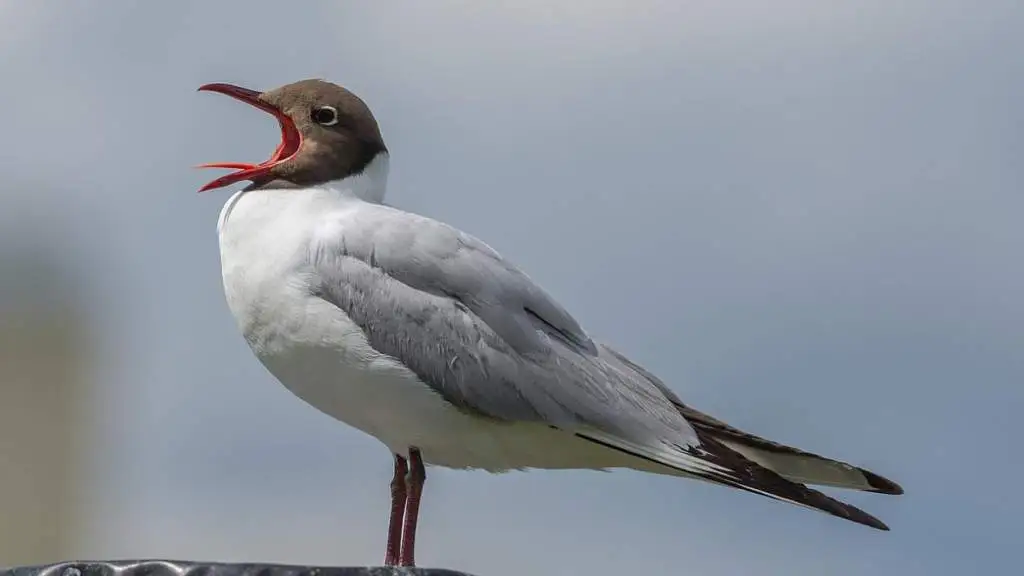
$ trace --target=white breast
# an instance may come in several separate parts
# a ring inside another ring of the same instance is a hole
[[[408,422],[417,421],[412,411],[436,418],[453,409],[402,365],[374,350],[358,327],[341,310],[309,294],[300,266],[318,215],[330,211],[330,191],[300,190],[260,190],[238,194],[230,200],[221,219],[220,234],[223,280],[228,304],[250,346],[266,368],[294,393],[322,411],[379,438],[395,450],[403,451],[423,440]]]

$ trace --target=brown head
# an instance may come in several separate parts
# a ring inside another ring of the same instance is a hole
[[[262,187],[273,182],[275,186],[310,186],[359,174],[379,154],[386,150],[378,125],[367,105],[359,97],[342,87],[317,78],[293,83],[263,93],[232,85],[220,83],[202,85],[198,90],[222,93],[272,114],[277,119],[281,129],[281,142],[271,157],[260,164],[230,163],[208,163],[200,167],[228,168],[236,171],[216,179],[201,188],[201,192],[225,186],[244,180],[252,181],[250,188]]]

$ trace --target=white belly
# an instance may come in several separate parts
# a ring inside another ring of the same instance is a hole
[[[526,468],[588,468],[624,465],[614,453],[542,424],[526,423],[508,424],[463,412],[445,400],[398,361],[372,349],[362,331],[339,309],[317,298],[305,298],[305,302],[293,308],[295,321],[287,329],[272,336],[264,330],[247,336],[261,362],[293,393],[321,411],[380,440],[394,453],[405,454],[411,446],[419,448],[426,463],[453,468],[480,468],[495,472]]]

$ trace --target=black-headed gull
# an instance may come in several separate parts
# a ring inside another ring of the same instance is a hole
[[[270,159],[260,164],[222,163],[203,165],[236,170],[203,186],[204,191],[245,180],[252,183],[226,201],[218,223],[224,285],[228,305],[256,356],[287,388],[314,407],[381,440],[395,456],[391,512],[385,559],[387,565],[414,565],[414,538],[426,464],[498,472],[517,469],[622,468],[702,479],[790,502],[883,530],[888,528],[870,514],[804,486],[810,484],[894,494],[903,493],[897,484],[861,468],[798,450],[739,430],[686,405],[657,377],[589,336],[577,321],[524,273],[481,240],[437,221],[383,204],[390,156],[368,105],[345,88],[320,80],[304,80],[263,93],[227,84],[206,84],[199,89],[222,93],[272,114],[280,124],[282,141]]]

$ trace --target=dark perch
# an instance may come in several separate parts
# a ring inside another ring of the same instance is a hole
[[[46,565],[15,567],[0,569],[0,576],[472,576],[465,573],[445,569],[431,568],[375,567],[334,567],[249,563],[227,563],[162,560],[127,560],[121,561],[91,562],[87,561],[58,563]]]

